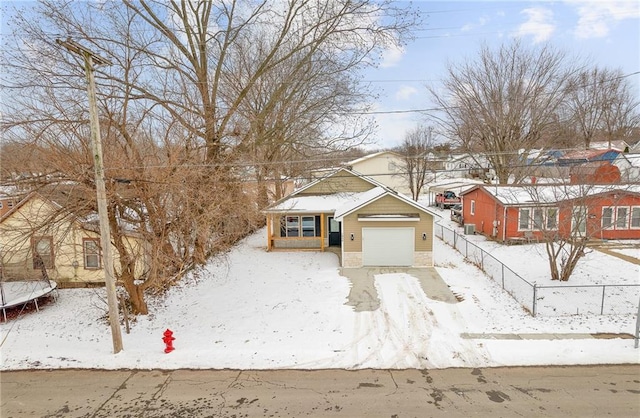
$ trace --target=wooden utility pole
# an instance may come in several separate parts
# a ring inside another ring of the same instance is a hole
[[[106,191],[104,177],[104,170],[101,140],[98,115],[94,73],[94,65],[111,65],[109,61],[100,57],[77,43],[69,39],[65,40],[59,39],[55,41],[70,51],[83,57],[88,86],[88,91],[91,137],[94,165],[101,244],[105,274],[105,281],[110,322],[112,334],[114,354],[119,353],[123,348],[121,330],[119,324],[118,302],[116,293],[114,267],[112,257],[110,229],[108,219]]]

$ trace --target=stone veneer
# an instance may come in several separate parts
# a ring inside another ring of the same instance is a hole
[[[362,267],[362,253],[360,252],[344,252],[343,255],[343,267],[351,268],[356,267]]]
[[[343,255],[343,267],[348,268],[357,268],[363,266],[362,256],[362,252],[345,252]],[[414,262],[413,267],[433,267],[433,252],[414,252]]]

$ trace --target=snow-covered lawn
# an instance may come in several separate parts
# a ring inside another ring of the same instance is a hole
[[[402,273],[376,275],[375,282],[381,307],[374,311],[356,312],[346,303],[350,288],[349,280],[339,274],[338,260],[334,254],[309,252],[266,252],[264,230],[247,238],[226,255],[211,262],[201,271],[170,291],[161,299],[150,301],[150,315],[141,317],[132,325],[130,334],[123,333],[124,352],[113,355],[110,329],[105,318],[106,309],[104,289],[60,290],[57,302],[44,306],[40,311],[0,324],[2,370],[37,368],[163,368],[306,369],[329,368],[413,368],[484,367],[512,365],[639,363],[640,353],[631,339],[501,339],[499,334],[634,333],[636,315],[580,315],[557,317],[532,317],[494,281],[489,279],[474,266],[464,261],[460,254],[439,240],[435,240],[436,270],[462,301],[454,304],[428,299],[415,277]],[[593,268],[603,272],[607,262],[611,270],[637,275],[637,266],[598,255]],[[162,337],[166,328],[173,330],[175,351],[165,355]],[[584,275],[598,275],[585,266]],[[510,248],[516,252],[528,250],[523,246]],[[507,258],[516,259],[516,253],[508,253]],[[535,266],[529,266],[526,271],[534,273]],[[588,263],[594,252],[583,259]]]

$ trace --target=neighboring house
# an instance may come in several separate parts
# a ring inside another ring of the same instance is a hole
[[[640,152],[636,151],[637,152],[624,153],[620,154],[614,161],[613,163],[620,171],[621,181],[630,183],[633,182],[640,182]]]
[[[31,193],[0,218],[0,265],[4,280],[32,280],[43,276],[42,267],[46,269],[49,279],[56,281],[60,287],[78,287],[103,284],[105,279],[96,214],[80,217],[68,212],[57,203],[36,193]],[[132,233],[126,238],[126,244],[140,262],[136,263],[136,276],[141,277],[147,269],[145,260],[146,248],[142,240]],[[119,270],[118,254],[113,248],[115,270]],[[62,212],[63,216],[54,216]]]
[[[348,169],[343,168],[298,190],[267,208],[267,250],[313,250],[324,251],[329,247],[340,248],[342,267],[379,266],[405,266],[424,267],[433,266],[433,232],[434,212],[385,186],[372,178]]]
[[[0,218],[5,214],[11,210],[17,203],[19,199],[15,188],[10,186],[0,186]]]
[[[607,161],[594,161],[575,165],[570,167],[570,184],[609,184],[620,183],[621,179],[621,173],[619,168],[615,165]]]
[[[390,151],[382,151],[356,159],[345,164],[345,168],[347,168],[375,180],[383,185],[401,193],[411,194],[407,179],[407,175],[404,174],[404,159],[400,154]]]
[[[484,155],[478,154],[472,154],[466,153],[464,154],[452,154],[444,163],[444,174],[449,177],[465,177],[485,179],[492,179],[496,176],[494,170],[490,168],[489,160]]]
[[[466,231],[473,230],[501,241],[514,241],[528,239],[542,239],[550,235],[568,236],[575,233],[587,238],[608,239],[640,239],[640,185],[529,185],[527,186],[477,186],[462,193],[463,203],[463,217]]]

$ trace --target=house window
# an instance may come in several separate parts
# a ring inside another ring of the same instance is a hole
[[[320,237],[320,216],[283,216],[281,220],[280,237]]]
[[[101,266],[99,241],[96,239],[83,239],[84,268],[87,269],[99,269]]]
[[[475,215],[475,200],[471,200],[470,205],[470,213],[471,215]]]
[[[33,269],[39,270],[43,268],[50,269],[54,268],[53,239],[49,236],[39,236],[37,237],[32,237]]]
[[[9,209],[13,207],[14,205],[13,200],[9,200],[7,203],[7,206]]]
[[[627,207],[617,207],[616,210],[616,229],[628,229],[628,220],[629,208]]]
[[[626,207],[603,207],[602,214],[602,229],[621,229],[640,228],[640,207]]]
[[[533,210],[533,227],[532,229],[538,230],[542,230],[544,225],[543,218],[543,209],[537,208]]]
[[[553,230],[557,229],[558,221],[558,208],[519,208],[518,230]]]
[[[298,237],[299,235],[299,217],[297,216],[287,216],[286,219],[286,236],[289,237]]]
[[[631,208],[631,221],[630,226],[632,229],[636,228],[640,228],[640,206],[636,206]]]
[[[3,207],[3,204],[1,200],[0,202],[0,209],[4,208]]]
[[[315,217],[313,216],[303,216],[302,219],[302,232],[303,232],[302,236],[305,237],[314,237],[315,235]]]
[[[557,208],[548,208],[547,210],[546,225],[546,229],[549,230],[553,230],[557,229],[558,221],[558,212]]]
[[[611,207],[603,207],[602,212],[602,228],[605,229],[609,229],[613,227],[613,208]]]
[[[587,212],[587,208],[583,206],[574,206],[572,209],[572,224],[571,233],[576,236],[580,237],[584,237],[586,234],[586,226]]]
[[[530,209],[528,208],[521,208],[519,211],[519,216],[518,229],[521,230],[527,230],[531,228],[529,228],[530,214]]]

